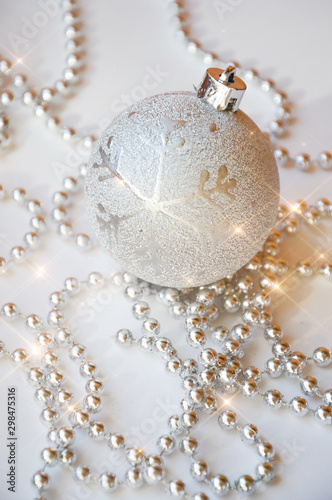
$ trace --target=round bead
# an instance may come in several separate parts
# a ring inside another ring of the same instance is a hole
[[[200,328],[202,325],[202,319],[200,315],[198,314],[188,314],[185,319],[185,326],[188,331],[189,331],[195,328]]]
[[[202,346],[206,343],[206,337],[203,330],[198,328],[194,328],[188,332],[186,337],[188,343],[191,347],[198,348]]]
[[[296,265],[296,269],[298,274],[303,277],[308,277],[312,276],[313,272],[313,267],[308,261],[304,260],[302,260]]]
[[[42,491],[48,488],[50,481],[49,475],[42,471],[37,471],[39,472],[35,473],[32,479],[33,485],[40,491]]]
[[[326,151],[321,153],[320,153],[318,157],[319,166],[323,169],[326,170],[328,170],[332,168],[332,155],[330,152]]]
[[[237,418],[235,413],[231,410],[228,410],[221,413],[218,418],[218,423],[222,428],[227,430],[231,430],[235,428],[237,424]]]
[[[17,318],[18,316],[18,312],[19,312],[17,307],[16,304],[12,303],[8,303],[1,307],[1,315],[7,320],[13,320]]]
[[[41,419],[44,423],[53,425],[58,419],[59,417],[59,413],[54,409],[50,407],[45,407],[47,408],[44,408],[41,414]]]
[[[72,335],[70,331],[66,328],[62,328],[58,330],[57,331],[54,336],[55,342],[57,345],[62,346],[68,346],[72,339]]]
[[[330,278],[332,275],[332,263],[327,263],[320,266],[319,271],[319,273],[328,278]],[[1,269],[1,261],[0,263],[0,271]]]
[[[68,194],[64,192],[58,191],[53,194],[53,202],[57,207],[61,207],[61,206],[66,204],[68,200]]]
[[[303,153],[296,156],[294,161],[296,168],[297,168],[302,171],[307,171],[311,166],[311,159],[309,155],[305,153]]]
[[[104,438],[106,430],[104,425],[102,422],[94,421],[92,423],[91,421],[88,431],[88,433],[90,437],[96,440],[100,440]]]
[[[174,415],[170,417],[168,421],[168,426],[172,433],[177,434],[181,432],[182,432],[182,428],[181,417],[178,415]]]
[[[167,362],[166,366],[166,370],[170,372],[171,373],[179,374],[181,373],[182,365],[182,361],[177,358],[173,358]]]
[[[217,360],[217,354],[215,350],[210,348],[208,348],[202,350],[199,357],[201,364],[207,368],[212,367],[216,364]]]
[[[138,340],[138,348],[143,351],[152,351],[154,343],[154,339],[152,337],[144,336]]]
[[[90,417],[88,413],[86,411],[79,409],[75,409],[70,413],[69,418],[70,421],[72,425],[77,427],[80,428],[87,428],[89,425],[89,421]]]
[[[306,415],[309,410],[307,401],[303,398],[299,397],[295,397],[291,400],[290,404],[290,408],[292,412],[296,415],[301,417],[305,415]]]
[[[85,361],[83,362],[82,362],[79,369],[80,373],[83,377],[92,377],[96,376],[98,371],[97,366],[94,362],[90,361]]]
[[[263,397],[266,405],[267,406],[272,409],[279,409],[282,405],[283,401],[283,397],[281,393],[279,391],[275,390],[269,390],[267,391],[266,391]]]
[[[179,446],[179,450],[183,453],[192,456],[198,451],[198,443],[196,439],[190,436],[186,436],[180,441]]]
[[[271,462],[263,462],[259,464],[258,464],[256,468],[256,473],[259,477],[262,480],[266,482],[271,481],[275,476],[275,468],[269,463]]]
[[[85,387],[87,392],[90,392],[99,394],[103,393],[104,389],[104,386],[102,381],[98,379],[94,378],[92,378],[87,382]]]
[[[194,412],[184,412],[182,415],[182,424],[185,429],[191,429],[195,428],[198,424],[198,418],[196,413]]]
[[[34,367],[30,369],[27,375],[28,381],[34,385],[38,385],[42,383],[44,379],[44,372],[38,367]]]
[[[117,478],[114,474],[106,472],[103,472],[100,476],[100,485],[103,490],[107,492],[111,492],[115,490],[117,488],[118,484]]]
[[[143,335],[158,335],[160,332],[160,326],[159,322],[155,319],[151,318],[148,318],[143,321],[142,327],[142,331]]]
[[[28,328],[32,330],[36,330],[40,329],[43,325],[43,322],[41,317],[35,314],[32,314],[26,317],[25,323]]]
[[[318,391],[318,383],[316,378],[311,376],[307,376],[306,378],[301,379],[300,386],[302,390],[306,395],[311,396],[315,395]]]
[[[243,371],[243,375],[245,379],[254,381],[259,382],[261,379],[262,378],[260,370],[254,366],[249,366]]]
[[[110,448],[116,450],[114,449],[120,450],[118,449],[123,449],[125,446],[125,441],[124,437],[120,434],[117,434],[115,433],[110,435],[107,443]]]
[[[241,391],[243,395],[247,397],[252,398],[256,396],[258,392],[258,387],[255,381],[251,380],[245,380],[241,385]]]
[[[104,281],[104,279],[101,273],[97,272],[91,272],[88,276],[88,282],[89,286],[94,287],[98,287],[103,285]]]
[[[235,326],[234,326],[231,332],[232,337],[236,340],[242,343],[243,343],[247,342],[250,338],[252,334],[252,333],[249,327],[245,324],[239,324]]]
[[[284,370],[285,374],[289,377],[294,377],[298,376],[301,372],[303,367],[302,366],[299,360],[298,360],[294,358],[290,358],[285,362],[284,366]]]
[[[83,345],[79,344],[73,344],[69,349],[69,357],[74,360],[79,360],[84,357],[86,349]]]
[[[257,441],[259,436],[258,434],[258,430],[256,426],[252,424],[247,424],[241,429],[240,434],[241,440],[248,444],[255,444]]]
[[[237,375],[236,371],[230,366],[226,366],[222,368],[219,373],[219,378],[222,383],[226,385],[230,385],[235,382]]]
[[[55,466],[59,461],[58,450],[56,449],[50,448],[46,448],[42,450],[41,455],[42,460],[49,466]]]
[[[51,326],[59,326],[64,322],[65,318],[65,317],[63,313],[60,309],[54,309],[50,311],[47,318],[48,324]]]
[[[202,461],[192,461],[190,469],[190,472],[193,478],[199,481],[200,481],[204,480],[207,476],[209,472],[209,471],[208,467],[206,463]]]
[[[146,318],[149,314],[150,312],[150,308],[147,302],[141,301],[139,301],[134,304],[132,308],[132,311],[135,318],[140,320]],[[152,320],[153,321],[150,317],[149,319],[150,321]],[[148,332],[145,333],[148,335]]]
[[[282,362],[279,358],[271,358],[266,361],[265,365],[265,369],[268,375],[273,378],[278,377],[283,374],[284,368],[284,366]]]
[[[221,326],[213,328],[211,333],[212,339],[216,344],[222,344],[227,338],[229,334],[229,330],[226,327]]]
[[[63,384],[64,380],[64,376],[62,372],[59,370],[51,370],[46,376],[47,383],[52,387],[56,387],[55,388],[59,387]]]
[[[322,401],[323,405],[332,406],[332,389],[328,389],[328,390],[324,392],[322,399]]]
[[[51,369],[56,367],[59,363],[59,358],[57,354],[56,354],[52,351],[48,351],[46,352],[45,352],[42,358],[42,364],[45,368],[49,368]]]
[[[64,446],[68,446],[72,444],[74,442],[75,438],[75,433],[72,429],[65,427],[63,427],[58,430],[57,439],[60,445]]]
[[[183,497],[185,494],[185,487],[184,483],[180,480],[176,480],[178,481],[170,481],[168,484],[167,488],[169,495],[177,497]]]
[[[10,356],[11,361],[17,364],[25,363],[27,360],[28,356],[27,352],[23,349],[20,349],[20,348],[13,351]]]
[[[73,397],[73,393],[65,389],[61,389],[56,395],[56,404],[61,407],[64,407],[68,405],[72,400],[74,396]]]
[[[272,350],[273,354],[278,357],[282,359],[287,359],[291,354],[291,349],[289,343],[285,341],[281,340],[282,341],[277,341],[273,343]]]
[[[78,467],[77,465],[73,471],[73,477],[76,481],[86,483],[88,483],[90,479],[91,474],[90,469],[89,467],[83,465],[79,465]]]
[[[233,357],[237,357],[241,358],[244,354],[244,352],[243,348],[237,340],[233,339],[230,339],[225,341],[222,347],[223,353],[227,356]]]
[[[59,456],[60,463],[66,467],[69,467],[73,465],[76,459],[76,456],[73,450],[69,448],[65,448],[61,450],[60,449]]]
[[[328,366],[331,363],[332,359],[331,352],[327,349],[323,347],[318,347],[314,352],[312,357],[316,365],[322,367]]]
[[[267,460],[269,460],[273,459],[275,453],[272,445],[268,442],[259,442],[256,448],[258,455]]]
[[[10,251],[11,258],[17,263],[20,263],[24,261],[26,257],[26,251],[23,247],[19,246],[14,246]]]
[[[100,411],[102,408],[102,401],[100,397],[93,393],[90,393],[85,396],[83,400],[83,405],[86,410],[92,413],[96,413]]]
[[[52,403],[54,399],[54,396],[51,390],[46,387],[39,387],[34,394],[35,400],[45,405],[53,404]]]
[[[161,453],[166,455],[171,453],[175,448],[176,443],[174,438],[168,435],[163,435],[158,439],[157,443],[157,447],[160,453]]]
[[[317,408],[315,412],[315,419],[320,423],[325,425],[330,424],[332,423],[332,410],[330,406],[328,406],[322,405]]]
[[[62,222],[66,219],[67,215],[67,212],[65,208],[61,207],[55,207],[52,211],[52,216],[54,221],[57,222]]]
[[[58,227],[58,232],[61,237],[65,239],[69,239],[73,234],[73,230],[72,225],[68,222],[62,222]]]
[[[91,240],[89,236],[83,233],[79,233],[81,234],[76,235],[75,242],[78,248],[79,248],[82,250],[88,250],[91,246]]]
[[[239,310],[241,306],[241,302],[239,298],[236,294],[227,294],[224,299],[223,304],[224,309],[228,312],[230,313],[234,313],[238,311]]]
[[[76,295],[80,290],[80,283],[76,278],[72,277],[65,279],[64,287],[67,292],[71,295]]]
[[[130,448],[127,452],[126,457],[128,461],[131,465],[140,465],[145,459],[145,455],[143,451],[141,449],[137,448]]]
[[[242,315],[242,318],[244,322],[249,324],[254,325],[258,324],[260,320],[260,313],[258,309],[254,308],[249,308],[245,310]]]
[[[125,479],[127,485],[131,488],[137,488],[141,487],[144,483],[144,477],[142,471],[138,468],[131,468],[126,472]]]
[[[228,493],[230,489],[230,485],[228,480],[225,476],[221,475],[214,475],[210,480],[210,485],[212,492],[219,496],[223,496]]]
[[[236,489],[239,493],[250,494],[254,491],[255,487],[255,482],[253,478],[251,476],[247,475],[243,475],[236,481],[235,486]]]
[[[157,484],[161,481],[162,481],[165,475],[165,472],[162,466],[158,465],[149,465],[144,471],[144,475],[145,481],[149,484]]]

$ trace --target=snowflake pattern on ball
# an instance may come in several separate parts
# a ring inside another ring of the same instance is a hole
[[[150,198],[146,197],[121,175],[120,159],[123,149],[118,146],[113,162],[110,158],[110,154],[105,152],[101,145],[99,149],[99,155],[101,162],[95,161],[91,167],[103,171],[98,178],[100,182],[116,179],[123,185],[132,192],[137,199],[143,201],[152,215],[152,240],[148,247],[138,249],[137,253],[142,259],[140,263],[144,266],[152,265],[156,273],[163,265],[159,255],[163,250],[162,246],[158,243],[154,227],[156,223],[156,214],[160,212],[171,218],[191,227],[198,233],[203,247],[207,247],[207,241],[211,244],[212,248],[229,234],[231,226],[228,221],[224,220],[216,225],[212,224],[212,228],[189,221],[169,210],[173,206],[199,198],[205,201],[222,213],[221,207],[212,196],[216,194],[223,195],[235,200],[236,179],[229,177],[228,170],[225,165],[220,166],[214,187],[207,188],[210,178],[210,173],[207,169],[202,170],[197,188],[197,192],[185,198],[178,198],[168,201],[160,202],[160,190],[164,169],[164,161],[169,152],[184,146],[186,140],[180,136],[173,142],[170,133],[180,130],[185,124],[185,120],[174,120],[163,116],[160,127],[150,124],[150,129],[160,136],[161,144],[157,146],[145,136],[140,136],[141,140],[159,154],[158,174],[153,194]],[[113,215],[105,221],[105,208],[99,203],[99,212],[97,219],[101,232],[105,230],[111,240],[112,235],[110,229],[114,231],[116,243],[121,222],[133,217],[144,210],[143,208],[130,215],[121,217]],[[113,139],[111,135],[107,145],[110,151]],[[130,112],[129,117],[135,114]]]

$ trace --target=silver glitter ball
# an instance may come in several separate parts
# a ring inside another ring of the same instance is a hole
[[[126,269],[146,281],[169,287],[183,288],[211,283],[238,270],[254,256],[267,238],[276,218],[279,199],[279,180],[276,162],[268,141],[251,119],[242,112],[218,111],[191,92],[174,92],[146,98],[121,113],[103,133],[90,158],[85,181],[86,204],[90,218],[100,244]]]

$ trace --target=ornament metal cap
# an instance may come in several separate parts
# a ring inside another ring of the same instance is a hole
[[[219,68],[208,68],[202,81],[197,89],[197,98],[204,99],[216,109],[219,111],[227,111],[236,112],[238,109],[246,88],[246,84],[241,79],[235,75],[236,70],[234,66],[228,66],[224,71]]]

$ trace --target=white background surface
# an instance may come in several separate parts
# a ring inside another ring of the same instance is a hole
[[[296,102],[296,123],[284,144],[293,152],[306,151],[315,156],[322,150],[331,148],[332,102],[331,85],[332,5],[329,1],[243,0],[220,20],[211,0],[201,1],[188,1],[194,34],[211,49],[225,57],[237,59],[244,66],[256,66],[263,75],[274,79]],[[87,41],[87,70],[76,97],[66,102],[59,111],[63,121],[88,133],[115,116],[127,94],[132,102],[139,96],[147,72],[158,68],[165,74],[153,90],[146,90],[146,95],[172,90],[190,89],[200,81],[205,67],[174,40],[168,21],[167,2],[147,0],[100,0],[81,3]],[[98,362],[102,376],[108,380],[103,415],[110,430],[132,436],[139,433],[143,447],[152,453],[156,436],[166,432],[165,407],[173,414],[181,395],[178,379],[166,374],[160,360],[131,349],[123,352],[110,337],[121,327],[131,327],[138,334],[138,323],[130,317],[130,306],[117,294],[95,297],[86,314],[81,312],[88,307],[77,302],[72,314],[80,310],[78,338],[88,346],[91,358]],[[260,401],[245,401],[239,397],[231,404],[242,413],[241,419],[256,424],[264,437],[275,445],[279,456],[279,476],[266,490],[257,493],[257,498],[307,500],[318,497],[322,500],[330,500],[331,428],[321,427],[309,416],[300,421],[285,411],[270,412]],[[26,264],[12,269],[0,281],[0,303],[14,301],[24,313],[36,312],[46,317],[50,292],[61,288],[64,279],[70,275],[84,279],[91,270],[99,270],[108,275],[117,269],[116,263],[96,249],[84,255],[55,238],[50,226],[40,247]],[[11,122],[15,130],[15,147],[2,158],[0,178],[5,188],[24,187],[30,195],[41,200],[48,212],[51,208],[51,193],[60,188],[63,175],[76,172],[77,162],[76,152],[51,135],[27,110],[18,109]],[[63,26],[58,13],[24,45],[14,48],[7,37],[10,32],[21,34],[26,17],[29,21],[40,8],[35,1],[25,1],[1,2],[0,31],[0,53],[24,59],[24,68],[38,87],[52,83],[63,69]],[[40,409],[32,400],[32,389],[4,362],[0,367],[0,406],[5,409],[7,386],[15,384],[18,389],[18,477],[17,494],[6,491],[5,478],[7,454],[3,438],[5,433],[5,410],[0,416],[0,500],[35,498],[29,478],[42,465],[38,454],[46,444],[46,430],[38,420]],[[291,300],[284,300],[275,315],[293,346],[309,355],[317,345],[331,346],[331,284],[319,278],[291,290]],[[201,442],[200,458],[207,460],[213,473],[224,473],[233,480],[243,473],[253,474],[258,457],[235,437],[220,430],[214,418],[202,425],[196,433]],[[302,173],[287,169],[281,171],[282,199],[292,202],[305,197],[314,202],[320,196],[331,197],[331,174],[326,172]],[[8,203],[0,205],[1,229],[0,253],[6,256],[13,244],[19,244],[28,223],[28,214]],[[52,488],[45,496],[50,500],[103,499],[103,493],[80,488],[72,482],[68,471],[51,470]],[[79,436],[77,447],[80,462],[124,472],[124,464],[116,464],[106,449]],[[242,108],[263,128],[271,115],[270,102],[256,90],[249,87]],[[161,317],[163,334],[172,338],[181,355],[186,352],[183,327],[168,316],[158,303],[152,301],[152,316]],[[7,325],[1,321],[0,331],[9,348],[27,345],[33,338],[20,324]],[[270,352],[259,331],[243,363],[262,367]],[[170,476],[190,483],[186,458],[177,454],[165,462]],[[300,258],[312,257],[313,250],[299,238],[287,250],[287,257],[294,263]],[[113,498],[164,498],[165,494],[154,488],[138,491],[118,491]],[[316,248],[328,250],[331,225],[320,225],[325,237],[318,231],[310,231],[310,241]],[[298,385],[292,380],[267,382],[266,386],[280,388],[288,398],[299,393]],[[79,198],[73,214],[77,230],[89,230],[82,202]],[[318,376],[324,390],[331,386],[331,368],[311,371]],[[192,493],[201,490],[200,485],[191,483],[188,489]]]

